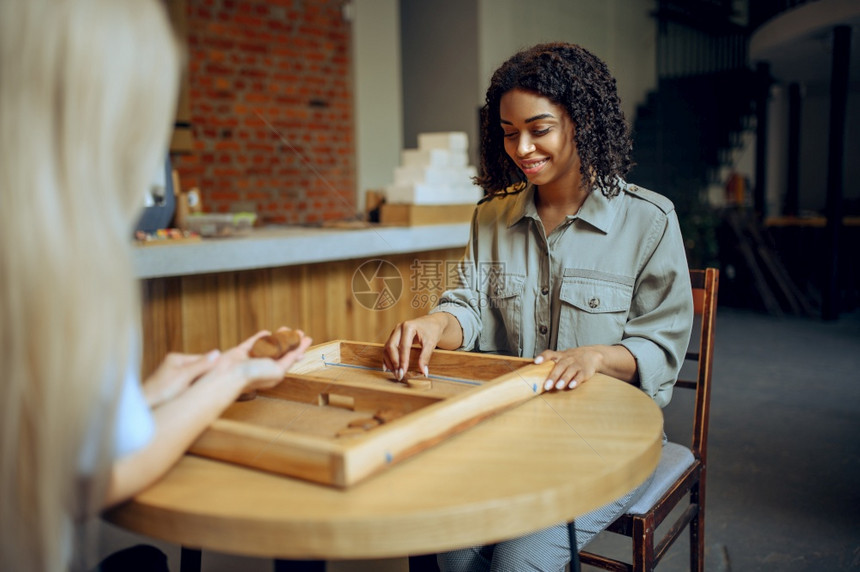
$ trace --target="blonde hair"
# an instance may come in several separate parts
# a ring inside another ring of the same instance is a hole
[[[129,254],[132,234],[147,185],[164,157],[178,80],[179,54],[163,5],[156,0],[3,0],[0,4],[0,386],[0,570],[61,570],[70,568],[75,526],[102,506],[111,455],[115,406],[124,372],[138,370],[136,345],[139,322],[139,301]],[[78,461],[87,431],[98,420],[100,458],[94,474],[79,475]]]

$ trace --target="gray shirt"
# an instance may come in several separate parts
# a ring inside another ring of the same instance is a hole
[[[436,308],[431,311],[447,311],[457,318],[463,330],[463,350],[510,354],[533,358],[546,349],[561,350],[592,344],[622,344],[635,356],[641,388],[662,407],[668,403],[683,360],[692,327],[692,294],[683,241],[674,207],[668,199],[650,191],[622,182],[622,193],[609,200],[598,190],[591,192],[576,215],[570,215],[547,237],[534,203],[534,187],[529,185],[520,193],[494,197],[479,205],[473,215],[470,242]]]

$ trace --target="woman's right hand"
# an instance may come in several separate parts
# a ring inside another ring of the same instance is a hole
[[[263,330],[235,347],[222,352],[212,351],[205,355],[170,355],[149,382],[158,406],[152,410],[157,429],[154,436],[147,445],[114,461],[109,488],[104,501],[105,507],[124,501],[156,481],[182,456],[198,436],[218,418],[241,394],[258,389],[272,387],[282,382],[287,370],[300,360],[312,341],[302,333],[298,347],[277,360],[266,358],[249,358],[249,351],[257,339],[270,333]]]
[[[384,346],[383,357],[383,368],[394,373],[395,377],[399,380],[403,379],[410,366],[410,352],[413,345],[417,343],[421,348],[418,360],[417,368],[425,377],[429,375],[429,362],[433,350],[440,345],[440,341],[447,341],[440,346],[449,349],[455,349],[461,345],[449,340],[452,322],[456,322],[454,316],[445,312],[439,312],[402,322],[395,327]],[[462,338],[462,333],[457,322],[457,334]]]

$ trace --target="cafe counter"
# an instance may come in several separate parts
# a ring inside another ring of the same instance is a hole
[[[406,227],[328,228],[289,227],[256,229],[246,236],[134,247],[133,264],[142,288],[142,318],[144,342],[143,375],[149,375],[168,351],[197,352],[230,347],[261,329],[274,329],[282,325],[302,329],[315,340],[352,339],[368,342],[383,342],[397,322],[427,313],[446,286],[449,272],[461,257],[469,235],[468,223]]]

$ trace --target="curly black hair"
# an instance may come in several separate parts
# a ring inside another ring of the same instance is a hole
[[[508,91],[518,88],[537,93],[566,109],[575,126],[574,138],[580,159],[583,184],[599,187],[606,196],[611,198],[620,192],[619,178],[626,174],[633,165],[631,158],[632,139],[621,108],[615,81],[604,62],[578,45],[558,42],[541,44],[517,53],[499,67],[493,75],[486,96],[486,102],[481,111],[481,173],[475,180],[490,196],[500,193],[513,186],[522,187],[527,180],[524,174],[505,152],[503,133],[500,121],[500,99]]]

